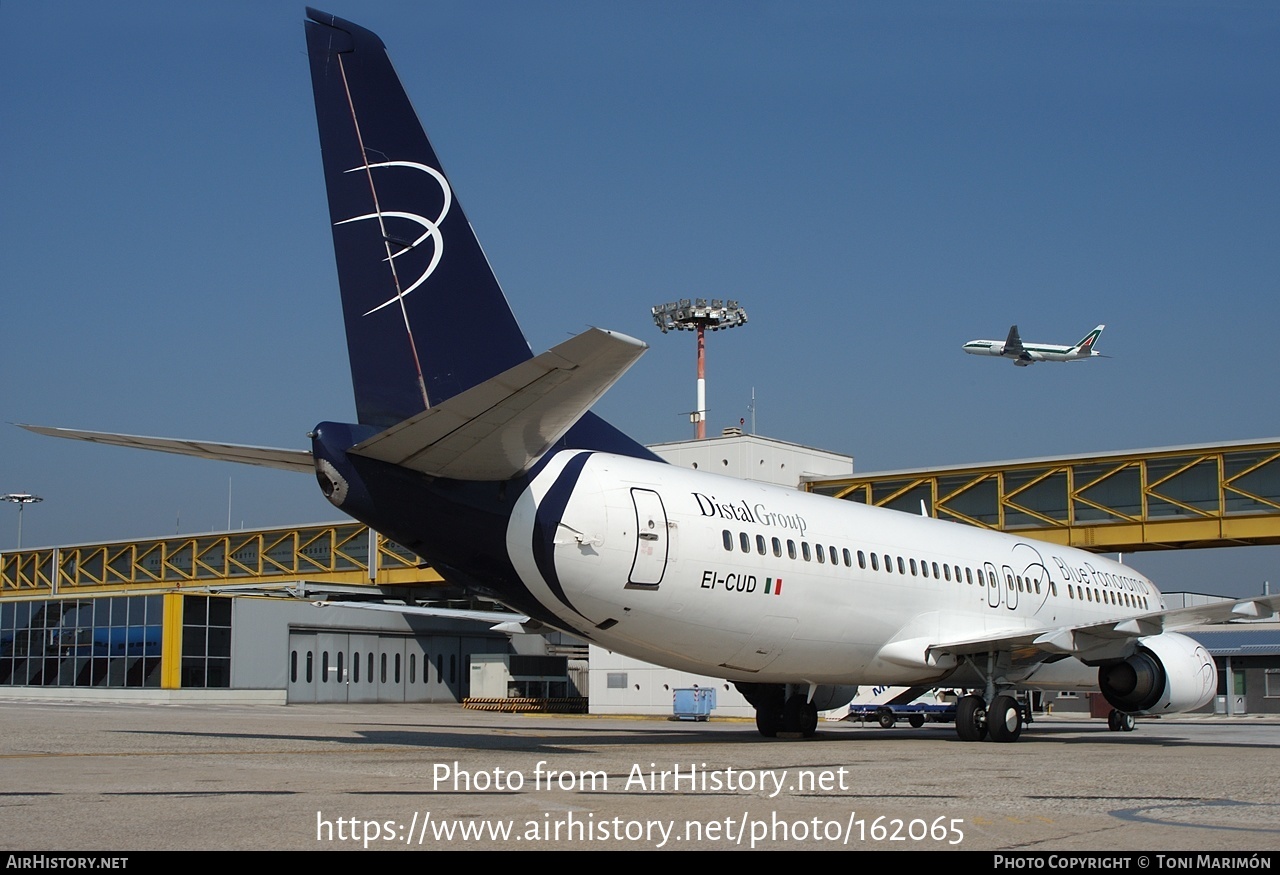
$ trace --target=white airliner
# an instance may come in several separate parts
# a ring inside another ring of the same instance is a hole
[[[958,703],[958,733],[965,740],[1015,741],[1023,729],[1017,691],[1029,689],[1098,689],[1123,714],[1163,714],[1202,707],[1216,692],[1215,664],[1201,644],[1172,630],[1190,624],[1271,614],[1280,595],[1170,611],[1156,587],[1139,572],[1095,554],[952,523],[668,465],[588,410],[646,348],[636,339],[593,328],[535,357],[528,346],[378,37],[350,22],[308,9],[308,49],[359,422],[323,422],[313,428],[311,450],[278,449],[27,426],[40,433],[313,473],[331,503],[421,556],[450,581],[518,611],[484,618],[508,630],[556,627],[645,661],[732,680],[757,710],[757,729],[766,735],[815,733],[818,712],[848,704],[860,684],[971,689]]]
[[[963,350],[969,354],[1011,358],[1016,366],[1025,367],[1040,361],[1078,361],[1101,356],[1093,348],[1106,324],[1098,325],[1076,344],[1071,346],[1022,342],[1016,323],[1004,341],[990,340],[973,340],[964,345]]]

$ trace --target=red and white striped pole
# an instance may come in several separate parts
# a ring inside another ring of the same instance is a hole
[[[705,325],[700,321],[697,325],[697,400],[696,421],[696,439],[701,440],[706,439],[706,388],[705,365]]]

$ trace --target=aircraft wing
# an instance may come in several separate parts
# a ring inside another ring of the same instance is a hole
[[[1018,326],[1014,323],[1011,327],[1004,345],[1004,355],[1022,356],[1025,351],[1018,329]]]
[[[1280,610],[1280,596],[1260,596],[1151,613],[1146,615],[1077,626],[1021,630],[992,636],[940,642],[927,648],[930,661],[997,651],[1009,651],[1017,661],[1038,661],[1051,656],[1072,655],[1086,660],[1110,658],[1125,650],[1133,639],[1150,636],[1190,626],[1215,624],[1244,619],[1263,619]]]
[[[38,434],[105,444],[143,449],[216,460],[234,462],[314,474],[314,461],[310,451],[218,443],[203,441],[131,435],[19,424],[22,428]]]
[[[648,348],[643,342],[620,334],[593,328],[497,375],[356,445],[348,452],[401,466],[429,475],[457,479],[495,481],[508,479],[522,472],[546,452]]]

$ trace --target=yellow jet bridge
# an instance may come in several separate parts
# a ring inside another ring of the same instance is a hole
[[[443,579],[419,557],[359,523],[350,522],[295,526],[281,528],[144,539],[14,551],[0,554],[0,598],[22,596],[138,594],[144,592],[205,592],[230,585],[246,593],[255,588],[265,591],[301,582],[331,586],[440,585]]]
[[[1271,439],[996,462],[987,464],[871,473],[839,478],[813,478],[804,485],[810,492],[918,514],[923,512],[934,517],[1027,536],[1097,552],[1132,552],[1158,549],[1280,544],[1280,439]]]

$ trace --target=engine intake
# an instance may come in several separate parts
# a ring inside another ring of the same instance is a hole
[[[1099,670],[1099,687],[1106,700],[1119,711],[1132,714],[1150,714],[1173,713],[1195,710],[1211,701],[1216,691],[1217,672],[1213,660],[1203,646],[1187,636],[1170,632],[1140,640],[1136,652],[1125,660],[1102,665]]]

